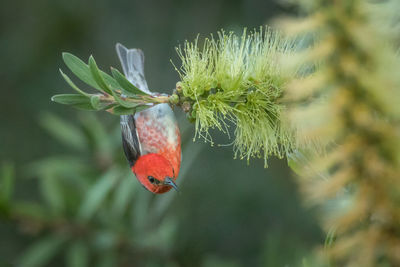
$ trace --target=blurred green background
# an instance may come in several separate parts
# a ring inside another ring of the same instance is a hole
[[[249,165],[244,161],[234,160],[231,146],[211,146],[200,140],[193,142],[193,125],[189,124],[180,110],[176,111],[183,137],[183,164],[178,182],[182,192],[154,196],[139,186],[124,158],[120,142],[119,119],[105,112],[97,114],[79,111],[50,102],[50,96],[59,93],[71,93],[70,89],[59,74],[58,68],[67,69],[62,63],[61,52],[68,51],[85,60],[93,53],[101,69],[108,70],[110,65],[120,68],[114,48],[116,42],[143,49],[146,58],[145,73],[151,90],[170,93],[179,77],[169,61],[180,64],[174,49],[186,39],[192,40],[199,34],[203,37],[222,29],[240,32],[243,27],[254,28],[267,23],[273,18],[294,11],[273,1],[252,0],[158,1],[77,1],[20,0],[3,2],[0,12],[0,77],[1,81],[0,144],[1,181],[0,188],[0,266],[298,266],[324,238],[316,222],[315,213],[302,206],[290,171],[285,160],[270,159],[269,168],[263,169],[263,160],[252,160]],[[215,143],[227,144],[231,141],[215,132]]]

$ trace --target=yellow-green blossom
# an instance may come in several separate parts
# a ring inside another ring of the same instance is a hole
[[[181,80],[178,86],[182,96],[192,105],[189,114],[196,122],[196,134],[210,141],[209,129],[215,128],[228,134],[228,125],[235,125],[234,138],[233,142],[236,155],[248,159],[255,156],[264,158],[266,164],[268,155],[284,156],[288,152],[293,150],[297,145],[293,137],[293,130],[282,122],[282,113],[284,106],[280,101],[283,94],[283,87],[288,77],[295,73],[283,73],[280,62],[289,56],[293,50],[293,43],[288,41],[278,33],[268,29],[259,28],[260,30],[248,33],[245,29],[241,37],[232,33],[219,32],[217,36],[206,39],[200,47],[198,38],[193,42],[187,42],[176,50],[182,61],[179,71]]]

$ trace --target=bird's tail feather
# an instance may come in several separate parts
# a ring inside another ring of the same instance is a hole
[[[144,55],[141,49],[128,49],[120,43],[116,43],[116,49],[117,53],[122,65],[123,71],[128,80],[141,90],[145,92],[150,93],[144,75]]]

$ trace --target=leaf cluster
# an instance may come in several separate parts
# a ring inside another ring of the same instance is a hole
[[[100,110],[106,110],[113,114],[117,115],[132,114],[136,112],[150,107],[154,104],[159,102],[159,100],[155,100],[154,97],[144,92],[128,81],[124,75],[120,73],[117,69],[111,68],[112,77],[99,69],[93,57],[91,55],[87,64],[75,56],[69,53],[63,53],[63,59],[68,68],[81,80],[101,93],[95,94],[90,94],[83,91],[60,69],[61,74],[65,80],[78,94],[60,94],[52,97],[53,101],[61,104],[70,105],[79,109],[99,111]]]

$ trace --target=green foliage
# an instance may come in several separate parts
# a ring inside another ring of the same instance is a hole
[[[245,29],[241,37],[231,33],[218,32],[218,38],[205,39],[203,46],[199,47],[197,38],[194,42],[186,42],[183,48],[179,47],[177,51],[182,61],[182,65],[179,71],[181,80],[177,85],[177,91],[184,100],[190,104],[189,117],[196,121],[196,133],[207,140],[212,141],[208,130],[215,128],[226,133],[230,124],[235,124],[234,148],[237,155],[248,160],[253,156],[263,157],[266,165],[268,155],[274,155],[282,157],[300,145],[293,139],[293,129],[285,123],[281,113],[285,108],[281,101],[283,94],[283,88],[288,78],[295,75],[296,71],[291,73],[282,71],[281,62],[291,55],[294,49],[294,43],[287,40],[278,33],[268,29],[259,28],[261,30],[248,33]]]
[[[24,227],[24,233],[34,235],[34,241],[19,255],[18,266],[30,267],[51,266],[53,261],[65,260],[66,266],[129,266],[133,260],[138,265],[161,261],[173,264],[174,260],[170,259],[171,245],[175,237],[176,223],[167,213],[173,200],[178,194],[169,194],[156,198],[140,186],[123,157],[120,145],[121,140],[119,128],[104,125],[92,114],[87,113],[79,117],[80,124],[72,124],[54,115],[43,114],[41,123],[53,137],[57,139],[69,150],[60,155],[54,155],[27,165],[25,171],[37,179],[40,196],[40,201],[35,202],[18,199],[10,200],[13,189],[14,170],[12,165],[5,163],[0,170],[0,216]],[[184,152],[190,150],[180,173],[180,182],[186,176],[190,166],[196,158],[199,150],[193,150],[189,144]],[[152,256],[157,253],[157,259]]]
[[[120,73],[117,69],[113,68],[111,68],[111,71],[113,76],[118,83],[119,84],[120,84],[122,89],[124,93],[125,94],[129,96],[143,95],[147,95],[147,94],[136,87],[126,79],[124,75]]]
[[[69,53],[63,53],[63,59],[68,68],[81,80],[95,89],[101,92],[101,94],[90,94],[85,92],[75,85],[69,77],[60,70],[61,74],[65,80],[78,94],[62,94],[53,96],[52,100],[58,103],[72,106],[79,109],[100,111],[98,110],[105,110],[116,115],[133,114],[138,111],[151,107],[149,104],[168,103],[170,99],[163,97],[154,97],[140,90],[131,83],[117,70],[113,68],[111,69],[113,77],[100,70],[91,55],[87,64],[75,56]]]

